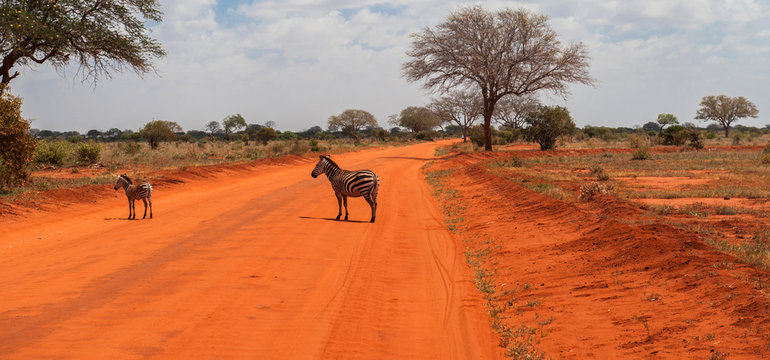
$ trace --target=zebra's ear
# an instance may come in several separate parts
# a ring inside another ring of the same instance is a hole
[[[323,159],[325,156],[326,155],[319,155],[319,159]]]

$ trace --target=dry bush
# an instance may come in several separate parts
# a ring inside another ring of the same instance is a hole
[[[592,199],[594,195],[599,194],[610,194],[614,192],[614,186],[611,184],[604,184],[596,182],[590,182],[592,183],[582,184],[580,192],[580,199],[584,201],[588,201]]]

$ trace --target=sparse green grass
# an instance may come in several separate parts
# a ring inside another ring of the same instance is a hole
[[[740,259],[750,264],[768,269],[770,269],[770,230],[764,229],[759,229],[750,240],[746,240],[739,244],[734,244],[724,240],[711,239],[707,240],[711,245],[721,250],[734,255]]]
[[[428,184],[433,188],[433,194],[440,202],[447,226],[452,231],[460,234],[463,238],[465,259],[474,273],[474,283],[485,300],[486,311],[490,317],[490,324],[497,333],[500,340],[499,345],[505,349],[506,356],[516,359],[541,359],[545,356],[537,350],[534,345],[535,333],[552,322],[552,318],[540,323],[538,328],[533,329],[523,325],[516,329],[511,328],[505,320],[508,309],[513,307],[516,300],[512,295],[516,290],[503,291],[501,295],[495,280],[495,265],[489,263],[492,251],[500,247],[494,245],[495,241],[486,234],[467,233],[459,228],[464,221],[465,208],[458,199],[460,195],[448,185],[448,179],[453,170],[430,170],[432,163],[428,163],[423,168]],[[533,307],[538,305],[539,301],[532,299],[527,305]]]

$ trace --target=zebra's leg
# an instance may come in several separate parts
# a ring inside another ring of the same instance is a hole
[[[339,193],[335,192],[335,196],[337,197],[338,203],[338,214],[336,218],[336,220],[339,220],[342,214],[342,195]]]
[[[347,196],[343,195],[343,201],[345,209],[345,216],[344,220],[348,221],[348,215],[349,215],[348,211],[347,202]]]
[[[142,198],[144,206],[144,212],[143,219],[145,219],[147,214],[147,198]]]
[[[151,197],[148,197],[147,200],[149,202],[150,212],[150,219],[152,219],[152,204]]]
[[[129,200],[129,216],[128,218],[129,220],[133,219],[134,213],[134,200]]]
[[[370,205],[371,209],[371,218],[370,222],[372,223],[375,222],[376,215],[376,211],[377,205],[376,201],[372,199],[367,199]]]

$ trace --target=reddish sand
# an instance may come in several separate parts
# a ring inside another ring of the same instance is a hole
[[[0,359],[63,358],[125,359],[138,358],[238,358],[481,359],[498,358],[502,354],[463,257],[460,241],[444,228],[442,216],[421,175],[421,167],[433,157],[435,144],[428,143],[413,146],[364,151],[334,156],[344,168],[371,168],[382,178],[377,223],[369,224],[369,206],[361,199],[350,199],[351,222],[332,221],[338,207],[327,178],[310,178],[314,159],[293,158],[284,163],[265,161],[252,164],[174,172],[154,181],[154,219],[129,221],[125,195],[108,187],[89,187],[76,198],[73,191],[61,191],[53,198],[60,202],[1,216],[0,254]],[[136,210],[141,217],[144,208],[139,202]]]
[[[754,359],[770,357],[770,273],[746,264],[705,244],[699,234],[672,225],[670,217],[652,215],[634,204],[611,196],[600,195],[590,202],[565,202],[527,189],[484,163],[505,160],[513,156],[546,156],[550,153],[498,153],[451,154],[447,160],[436,163],[431,169],[454,169],[447,185],[458,190],[456,200],[466,208],[460,228],[464,237],[471,240],[470,246],[492,250],[484,265],[497,283],[497,306],[507,309],[503,315],[510,328],[517,329],[522,325],[536,329],[536,348],[552,358],[637,358]],[[742,227],[739,215],[728,222],[733,226]]]

